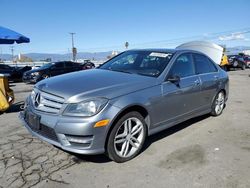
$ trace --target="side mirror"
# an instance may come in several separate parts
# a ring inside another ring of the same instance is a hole
[[[167,81],[169,81],[173,83],[179,83],[180,81],[180,76],[176,75],[172,76],[169,76],[167,79]]]

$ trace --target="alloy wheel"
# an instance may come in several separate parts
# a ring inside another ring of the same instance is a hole
[[[225,97],[223,92],[220,92],[217,96],[215,102],[215,112],[217,115],[221,113],[224,107],[225,101]]]
[[[137,151],[140,147],[143,141],[144,136],[145,133],[143,124],[139,119],[135,117],[131,117],[131,118],[126,119],[120,126],[117,130],[117,131],[114,138],[114,146],[116,154],[120,157],[125,158],[129,157],[136,153]]]

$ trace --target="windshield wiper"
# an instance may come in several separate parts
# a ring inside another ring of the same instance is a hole
[[[136,74],[149,77],[156,77],[160,74],[153,74],[143,73],[137,72]]]
[[[113,71],[126,73],[130,74],[134,74],[133,73],[125,70],[113,69],[107,69]]]

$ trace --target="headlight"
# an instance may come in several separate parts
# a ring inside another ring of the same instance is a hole
[[[30,74],[33,76],[37,76],[41,73],[37,72],[34,72]]]
[[[68,105],[63,113],[63,115],[74,116],[82,116],[89,117],[94,115],[101,111],[105,106],[107,104],[108,100],[104,98],[97,98],[95,99],[83,101],[79,103],[74,103],[68,104]]]
[[[35,101],[35,96],[36,94],[34,90],[32,90],[31,94],[30,94],[32,102],[33,101]]]

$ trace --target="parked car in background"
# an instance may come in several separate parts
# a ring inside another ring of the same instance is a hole
[[[246,64],[247,68],[250,68],[250,56],[249,55],[245,55],[244,58],[244,60]]]
[[[227,67],[228,69],[233,68],[242,68],[240,69],[245,70],[247,66],[247,65],[243,57],[244,56],[238,55],[228,55],[228,62],[229,62]]]
[[[77,71],[83,70],[83,68],[81,64],[69,61],[63,61],[59,62],[56,62],[48,63],[38,68],[25,72],[23,76],[23,81],[27,83],[37,83],[37,82],[47,78],[63,74],[72,72]]]
[[[5,74],[10,76],[14,71],[14,67],[8,66],[10,65],[0,64],[0,74]]]
[[[4,74],[9,76],[8,77],[10,81],[22,81],[22,77],[24,73],[25,72],[31,70],[31,67],[27,66],[22,67],[12,66],[7,65],[3,64],[0,64],[0,74]]]
[[[83,62],[85,63],[81,63],[82,69],[84,70],[91,69],[95,68],[95,64],[91,62]]]
[[[141,151],[147,136],[154,134],[179,123],[194,117],[209,113],[214,116],[219,116],[223,112],[228,96],[228,74],[223,70],[207,56],[197,51],[187,50],[147,49],[149,50],[132,50],[124,52],[109,60],[98,68],[87,71],[76,72],[41,81],[35,85],[34,89],[26,101],[24,112],[20,112],[20,118],[27,129],[34,135],[56,146],[68,151],[81,154],[94,154],[107,153],[108,157],[117,162],[125,162],[135,157]]]

